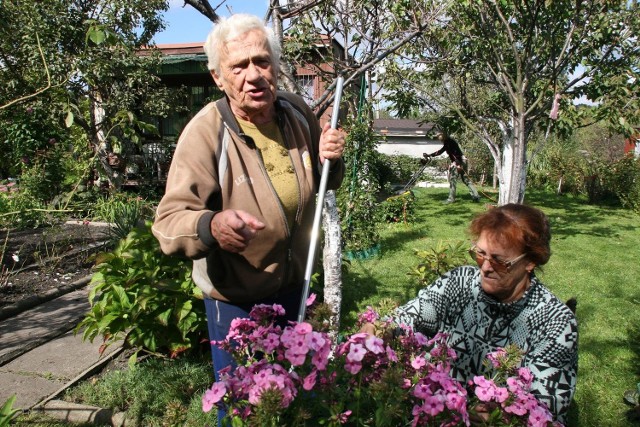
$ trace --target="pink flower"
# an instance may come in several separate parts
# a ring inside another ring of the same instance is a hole
[[[348,420],[349,417],[352,413],[351,409],[346,411],[338,415],[338,420],[341,424],[345,424]]]
[[[529,415],[528,420],[529,424],[528,425],[532,427],[547,427],[548,423],[553,421],[553,420],[549,411],[542,407],[537,408],[532,410]]]
[[[509,393],[507,388],[503,387],[496,387],[494,391],[494,395],[495,399],[498,403],[504,403],[509,397]]]
[[[366,353],[366,351],[362,345],[356,343],[352,343],[349,348],[349,352],[347,355],[347,360],[350,362],[361,362],[364,357]]]
[[[518,378],[522,381],[525,386],[529,387],[531,384],[533,380],[533,376],[528,368],[524,367],[520,367],[522,368],[518,368],[517,372],[518,374]]]
[[[313,328],[310,324],[305,322],[297,323],[294,327],[294,331],[299,334],[303,335],[312,332]]]
[[[503,360],[507,354],[505,350],[503,349],[499,349],[491,353],[487,354],[487,358],[491,363],[494,368],[495,368],[499,367],[502,363]]]
[[[440,395],[433,395],[427,397],[422,407],[424,412],[432,416],[436,416],[443,411],[445,406],[443,397]]]
[[[373,335],[370,335],[366,338],[365,342],[365,346],[368,350],[374,354],[379,354],[384,352],[384,348],[382,339]]]
[[[362,364],[358,362],[351,362],[347,359],[344,366],[345,370],[353,375],[357,374],[362,368]]]
[[[211,388],[207,390],[203,396],[202,401],[202,410],[205,412],[209,412],[213,407],[217,403],[223,398],[227,390],[223,382],[215,382]]]
[[[364,323],[374,323],[379,317],[377,313],[373,310],[371,306],[368,306],[365,311],[366,312],[361,313],[358,318],[359,323],[363,324]]]
[[[308,391],[312,390],[316,383],[317,379],[317,371],[313,370],[308,376],[304,378],[303,385],[303,389],[307,391]]]
[[[424,367],[425,367],[427,363],[424,357],[420,356],[417,356],[419,357],[415,357],[411,362],[411,366],[416,370],[419,370]]]
[[[504,407],[505,412],[521,416],[526,414],[527,410],[524,406],[521,401],[515,400],[511,405],[505,406]]]
[[[316,295],[315,293],[311,293],[307,299],[305,303],[307,307],[311,306],[315,301],[316,299]]]

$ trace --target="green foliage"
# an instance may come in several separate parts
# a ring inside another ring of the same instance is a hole
[[[183,426],[200,427],[206,425],[215,425],[215,411],[208,414],[202,412],[201,396],[212,381],[211,360],[207,355],[206,359],[193,357],[172,360],[149,358],[140,362],[133,368],[108,372],[95,381],[83,382],[65,393],[65,400],[126,412],[127,419],[144,426]]]
[[[375,148],[377,139],[369,125],[363,121],[357,121],[348,126],[346,144],[343,156],[346,166],[345,178],[341,187],[337,193],[338,208],[341,214],[342,235],[345,249],[349,251],[364,251],[377,245],[379,238],[378,228],[379,214],[377,207],[376,196],[380,188],[376,167],[376,155]]]
[[[102,136],[116,148],[124,149],[136,146],[142,133],[151,128],[137,117],[163,115],[168,109],[165,104],[166,91],[159,86],[159,79],[155,73],[159,55],[150,50],[148,55],[136,54],[140,49],[149,45],[153,36],[163,25],[160,13],[168,7],[164,0],[137,1],[111,0],[104,4],[92,0],[81,4],[45,1],[35,8],[28,2],[3,2],[0,7],[0,53],[5,65],[0,71],[0,82],[3,88],[0,98],[0,141],[4,155],[0,162],[0,176],[16,176],[22,172],[21,158],[33,159],[32,153],[51,150],[47,143],[53,139],[69,147],[72,141],[84,141],[82,159],[102,149]],[[78,168],[73,174],[59,173],[62,177],[91,179],[85,168]],[[48,197],[53,198],[60,189],[53,186]],[[63,165],[71,170],[69,162]],[[47,168],[47,174],[55,170]]]
[[[633,154],[628,154],[617,162],[613,164],[610,173],[610,182],[611,190],[615,193],[623,207],[634,210],[636,212],[640,213],[640,158],[634,158]]]
[[[16,415],[21,410],[13,408],[13,404],[14,404],[17,396],[13,395],[8,398],[0,408],[0,427],[6,427],[10,425],[11,421]]]
[[[410,191],[408,191],[396,196],[392,196],[388,198],[381,203],[381,216],[388,222],[402,222],[407,223],[413,221],[413,216],[415,208],[414,201],[415,203],[415,198],[414,193]]]
[[[453,268],[467,263],[468,257],[467,252],[469,248],[469,244],[463,241],[459,241],[455,243],[445,243],[439,240],[436,246],[425,250],[415,250],[415,254],[421,261],[407,274],[417,279],[417,288],[421,288],[431,284],[435,280],[445,273]]]
[[[416,158],[406,155],[389,155],[378,153],[376,161],[376,165],[379,172],[378,178],[382,186],[385,187],[389,184],[403,184],[409,181],[414,174],[422,167]],[[426,175],[424,178],[428,178]]]
[[[137,196],[131,196],[126,193],[116,193],[107,197],[103,197],[98,200],[93,214],[98,218],[111,224],[109,231],[111,239],[115,242],[125,239],[132,230],[142,222],[153,219],[153,206],[148,202]]]
[[[91,341],[101,335],[106,346],[123,339],[126,346],[146,349],[153,352],[168,352],[172,357],[194,348],[201,340],[206,329],[204,306],[201,302],[202,296],[192,281],[190,262],[184,259],[164,255],[161,251],[157,240],[151,233],[151,222],[147,221],[144,227],[136,228],[110,253],[103,253],[97,256],[96,272],[92,278],[89,298],[91,309],[77,327],[76,332],[84,329],[83,338]]]

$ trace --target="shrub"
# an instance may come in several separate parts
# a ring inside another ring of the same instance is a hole
[[[369,125],[361,120],[350,125],[343,156],[346,166],[346,174],[342,185],[337,193],[337,202],[341,217],[342,236],[346,251],[361,251],[377,246],[379,239],[378,224],[379,220],[378,205],[376,201],[376,196],[380,188],[375,167],[375,147],[377,140]]]
[[[154,210],[151,204],[139,197],[133,197],[125,193],[117,193],[107,197],[103,197],[98,200],[93,214],[98,218],[107,222],[111,225],[109,231],[111,239],[115,242],[126,238],[129,233],[138,225],[142,222],[153,219],[153,214]]]
[[[417,288],[421,288],[425,286],[429,285],[443,274],[455,267],[465,264],[467,259],[468,244],[463,241],[459,241],[455,243],[446,243],[439,241],[435,248],[431,248],[427,250],[415,250],[415,254],[421,261],[407,274],[417,278]]]
[[[167,352],[173,357],[196,346],[206,336],[206,322],[204,306],[200,301],[202,295],[191,279],[191,265],[187,260],[163,255],[156,239],[151,232],[151,222],[147,221],[143,227],[133,229],[125,239],[121,241],[113,252],[98,254],[96,270],[91,282],[92,288],[89,295],[91,309],[77,327],[76,332],[84,329],[83,338],[92,341],[99,335],[104,339],[104,347],[123,339],[125,346],[148,350],[152,352]]]
[[[412,191],[408,191],[396,196],[392,196],[388,198],[381,203],[381,214],[387,222],[403,222],[405,223],[412,222],[415,209],[415,197]]]
[[[620,201],[621,205],[625,208],[631,209],[640,213],[640,159],[635,158],[631,153],[613,164],[610,171],[609,176],[610,187]]]

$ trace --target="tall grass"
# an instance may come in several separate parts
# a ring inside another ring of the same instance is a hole
[[[640,377],[640,217],[631,211],[618,208],[587,205],[582,198],[529,191],[525,203],[538,207],[548,215],[552,228],[552,257],[538,277],[562,300],[577,296],[577,316],[579,324],[579,369],[576,393],[568,424],[572,426],[629,426],[638,424],[627,418],[628,408],[623,401],[624,390],[634,388]],[[461,240],[470,241],[466,229],[473,216],[487,208],[484,203],[473,204],[468,196],[462,194],[454,205],[442,205],[447,196],[447,189],[415,189],[416,201],[415,221],[410,224],[396,223],[381,226],[381,256],[370,259],[352,261],[343,279],[343,300],[344,326],[348,327],[366,306],[386,306],[402,303],[416,294],[415,278],[407,274],[419,261],[413,251],[435,247],[439,241],[454,243]]]

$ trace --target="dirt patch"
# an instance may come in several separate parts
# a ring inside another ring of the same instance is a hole
[[[56,288],[70,284],[92,273],[93,262],[90,256],[107,248],[108,234],[109,227],[104,224],[95,224],[69,221],[69,222],[51,227],[20,231],[0,230],[0,307],[15,303],[34,295],[39,295]]]

